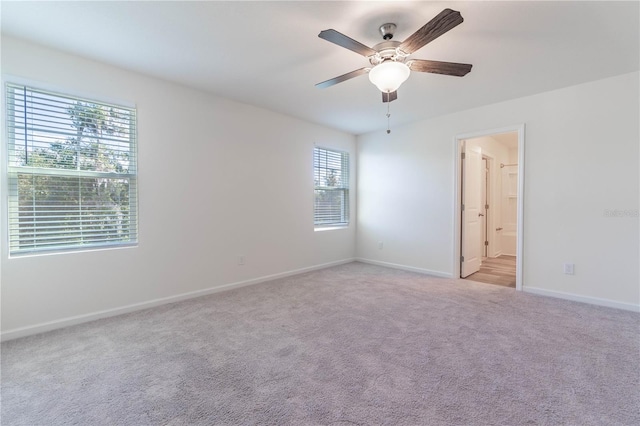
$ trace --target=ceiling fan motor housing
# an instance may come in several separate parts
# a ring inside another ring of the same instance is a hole
[[[390,40],[379,43],[371,48],[378,53],[369,57],[370,63],[375,66],[381,63],[389,60],[397,62],[405,62],[407,56],[400,52],[397,48],[401,43],[397,41]]]

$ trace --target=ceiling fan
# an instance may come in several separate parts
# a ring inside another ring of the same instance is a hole
[[[410,71],[434,73],[461,77],[469,73],[473,65],[469,64],[416,59],[408,59],[409,55],[463,22],[461,13],[447,8],[402,42],[391,40],[397,25],[390,23],[383,24],[379,29],[384,41],[371,48],[333,29],[321,31],[318,37],[360,54],[368,58],[371,66],[361,68],[320,83],[315,86],[319,88],[326,88],[364,74],[368,73],[370,81],[382,92],[383,102],[390,102],[397,99],[397,89],[409,77]]]

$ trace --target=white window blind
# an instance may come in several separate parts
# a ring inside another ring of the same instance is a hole
[[[134,109],[52,93],[30,87],[6,84],[8,163],[8,221],[10,255],[46,251],[58,251],[120,245],[131,245],[137,243],[136,130],[136,113]]]
[[[315,194],[314,223],[316,227],[335,226],[346,226],[349,222],[349,153],[315,147],[314,152],[314,172]]]

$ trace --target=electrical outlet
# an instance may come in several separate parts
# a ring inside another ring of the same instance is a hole
[[[245,257],[244,255],[240,255],[239,257],[238,255],[238,265],[244,265],[245,263]]]
[[[381,241],[379,241],[378,244],[378,249],[382,250],[384,246],[384,243]]]
[[[565,263],[564,266],[564,274],[570,275],[574,275],[574,264],[572,263]]]

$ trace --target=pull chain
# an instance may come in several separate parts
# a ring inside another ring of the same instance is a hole
[[[388,97],[387,108],[387,115],[386,113],[388,124],[386,133],[389,134],[391,133],[390,126],[390,101]]]

